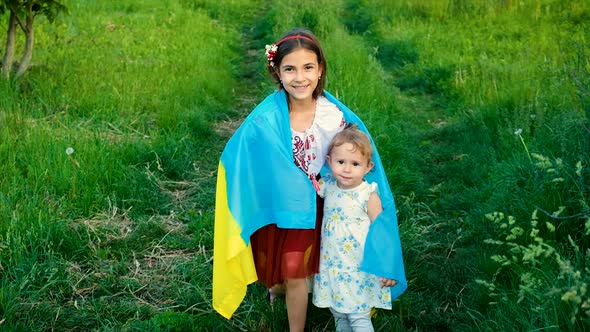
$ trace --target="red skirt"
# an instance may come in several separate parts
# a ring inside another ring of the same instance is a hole
[[[323,209],[323,199],[317,196],[316,203],[317,211],[315,229],[292,229],[278,228],[275,223],[258,229],[250,238],[258,280],[269,288],[277,284],[281,284],[288,279],[302,279],[319,272],[319,255]]]

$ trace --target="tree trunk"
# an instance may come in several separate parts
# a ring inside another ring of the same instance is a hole
[[[34,41],[34,19],[35,17],[31,7],[28,10],[26,20],[26,26],[24,30],[26,36],[25,47],[24,52],[19,65],[18,69],[16,73],[16,77],[20,77],[26,72],[30,65],[32,57]]]
[[[5,52],[2,63],[2,75],[9,79],[11,73],[14,56],[15,48],[15,44],[17,24],[17,18],[15,13],[12,10],[10,13],[5,50]]]

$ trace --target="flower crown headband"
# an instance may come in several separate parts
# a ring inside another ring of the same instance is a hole
[[[316,42],[312,39],[306,36],[298,35],[291,35],[293,36],[289,36],[285,37],[279,41],[275,44],[266,45],[265,48],[265,54],[267,58],[268,62],[268,67],[273,69],[275,65],[274,60],[277,51],[280,44],[281,44],[285,41],[292,39],[303,39],[307,40],[312,43],[317,45],[317,42]]]

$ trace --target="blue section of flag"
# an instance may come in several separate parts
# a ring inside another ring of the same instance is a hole
[[[226,145],[221,157],[221,161],[226,169],[227,193],[229,209],[242,230],[242,237],[247,245],[251,234],[265,225],[274,224],[281,228],[289,228],[310,229],[315,227],[315,191],[307,176],[294,163],[286,95],[281,91],[270,95],[248,116]]]

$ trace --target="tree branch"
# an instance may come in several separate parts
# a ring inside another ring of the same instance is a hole
[[[28,33],[26,26],[21,20],[17,13],[16,9],[13,6],[13,4],[9,4],[11,13],[14,13],[14,17],[15,17],[18,24],[20,26],[23,31],[23,32]]]

